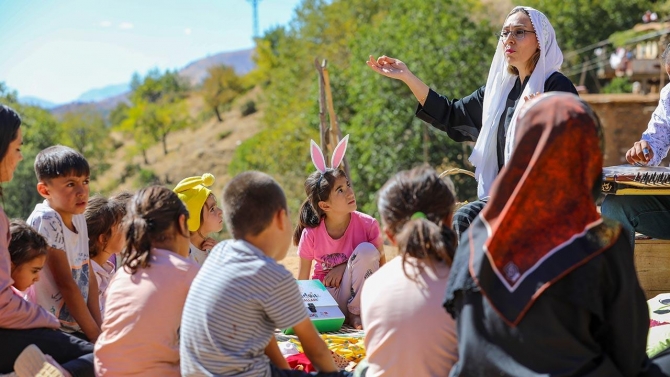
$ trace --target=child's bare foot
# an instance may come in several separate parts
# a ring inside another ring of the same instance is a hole
[[[363,329],[362,322],[360,315],[350,314],[349,313],[348,324],[352,327],[356,329],[361,330]]]

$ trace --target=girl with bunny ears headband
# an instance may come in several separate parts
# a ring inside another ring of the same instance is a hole
[[[299,281],[309,279],[313,261],[314,272],[311,278],[322,281],[336,301],[347,318],[347,322],[353,327],[362,328],[360,317],[360,290],[366,278],[385,263],[382,238],[378,222],[372,217],[356,211],[357,207],[354,193],[346,173],[339,167],[345,156],[349,134],[336,145],[331,162],[331,167],[327,167],[325,158],[319,146],[312,140],[310,149],[312,161],[317,170],[305,180],[305,192],[307,197],[300,208],[299,223],[295,230],[293,240],[298,247],[298,253],[301,259],[298,276]]]

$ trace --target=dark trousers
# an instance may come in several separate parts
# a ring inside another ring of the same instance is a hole
[[[636,231],[651,237],[661,239],[670,239],[670,195],[647,196],[643,195],[606,195],[601,207],[602,215],[611,219],[619,221],[628,234],[631,241],[631,246],[634,247],[635,233]]]
[[[12,373],[14,363],[18,356],[27,346],[34,344],[45,354],[50,355],[74,377],[94,377],[93,354],[93,344],[57,330],[41,328],[37,329],[18,330],[8,329],[0,329],[0,373]]]
[[[452,222],[452,226],[457,235],[458,239],[460,239],[461,234],[465,233],[465,231],[469,228],[471,224],[483,209],[486,203],[487,199],[485,200],[479,200],[471,202],[461,207],[454,213]]]
[[[343,371],[338,372],[324,373],[320,372],[316,373],[310,373],[302,371],[296,370],[284,370],[278,368],[272,364],[270,364],[271,368],[271,376],[274,377],[349,377],[353,375],[349,372]]]

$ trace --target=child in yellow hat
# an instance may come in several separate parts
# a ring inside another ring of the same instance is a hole
[[[199,177],[191,177],[183,179],[173,190],[184,203],[190,214],[187,224],[190,235],[190,258],[200,265],[203,264],[209,252],[217,241],[207,235],[214,232],[220,232],[223,228],[222,210],[217,206],[217,202],[215,196],[208,187],[214,183],[215,178],[212,174],[206,173]]]

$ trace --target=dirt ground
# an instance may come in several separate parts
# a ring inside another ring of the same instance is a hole
[[[278,262],[286,267],[288,270],[292,272],[297,279],[300,260],[299,256],[297,254],[297,248],[293,246],[289,249],[287,256],[282,260]],[[385,246],[386,261],[389,261],[397,255],[397,251],[395,247],[389,246]]]

